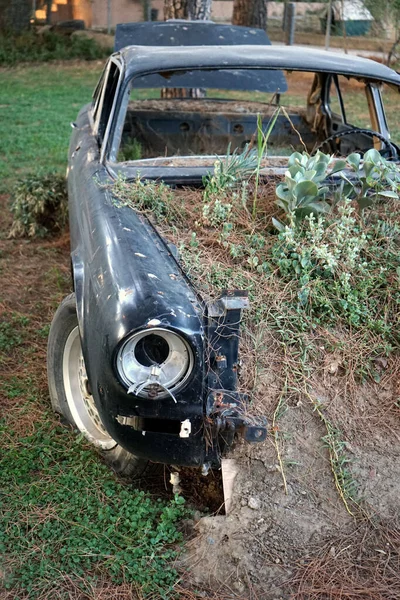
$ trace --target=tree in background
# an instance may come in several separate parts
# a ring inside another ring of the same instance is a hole
[[[0,0],[0,31],[7,32],[19,33],[26,29],[28,29],[30,24],[30,20],[32,16],[32,4],[31,0]]]
[[[381,0],[378,2],[375,0],[364,0],[366,6],[370,11],[380,26],[384,31],[388,24],[392,24],[394,26],[396,33],[396,38],[388,54],[388,59],[387,61],[389,65],[393,62],[397,62],[399,59],[400,33],[400,0]]]
[[[49,24],[51,23],[51,14],[52,4],[53,4],[52,0],[46,0],[46,23]]]
[[[205,20],[210,18],[212,0],[164,0],[164,19],[178,19],[201,20]]]
[[[211,9],[212,0],[164,0],[164,20],[173,19],[202,20],[210,19]],[[161,93],[162,98],[190,97],[195,98],[204,97],[205,95],[204,91],[200,89],[164,88]]]
[[[265,30],[267,26],[267,0],[234,0],[232,24],[236,25],[259,28]]]

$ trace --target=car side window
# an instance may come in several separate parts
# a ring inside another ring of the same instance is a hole
[[[330,105],[332,116],[337,118],[335,120],[349,126],[372,129],[370,108],[367,96],[365,83],[358,81],[353,78],[349,79],[343,76],[338,76],[331,79],[330,94]]]
[[[102,144],[112,109],[118,85],[120,74],[120,70],[117,64],[110,62],[108,66],[107,72],[104,77],[104,82],[100,89],[98,104],[94,108],[94,115],[95,131],[96,132],[100,146]]]
[[[93,94],[92,107],[92,114],[93,122],[96,122],[98,115],[99,108],[105,79],[108,68],[108,63],[102,73],[95,90]]]

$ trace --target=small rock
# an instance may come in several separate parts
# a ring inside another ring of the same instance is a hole
[[[382,369],[386,369],[388,364],[388,362],[386,358],[380,357],[376,359],[374,361],[377,367],[379,367]]]
[[[232,584],[232,586],[235,590],[241,594],[245,591],[245,585],[239,579]]]
[[[209,545],[213,545],[215,544],[215,540],[211,537],[207,537],[207,542]]]
[[[197,510],[193,512],[193,520],[196,522],[200,521],[203,516],[201,512]]]
[[[340,362],[341,361],[333,361],[329,366],[329,373],[333,375],[337,373],[339,368]]]
[[[258,498],[254,497],[250,497],[248,501],[248,507],[254,510],[259,510],[261,506],[260,500]]]

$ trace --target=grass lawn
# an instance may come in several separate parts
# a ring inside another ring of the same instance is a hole
[[[74,121],[79,110],[85,103],[90,102],[93,91],[102,69],[103,61],[95,61],[95,63],[79,63],[58,65],[48,64],[37,66],[19,67],[1,71],[0,102],[0,192],[6,192],[10,183],[17,177],[29,171],[40,169],[65,171],[70,131],[70,122]]]

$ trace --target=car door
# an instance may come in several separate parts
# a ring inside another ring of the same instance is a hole
[[[122,76],[122,67],[112,56],[104,70],[94,94],[92,103],[82,108],[73,127],[69,153],[68,178],[69,212],[70,225],[72,274],[77,301],[78,316],[82,337],[84,324],[83,314],[85,301],[90,296],[88,287],[92,286],[93,271],[92,266],[99,241],[93,226],[97,214],[102,211],[105,200],[105,192],[99,182],[107,179],[107,172],[101,161],[101,151],[106,144],[112,116]]]

